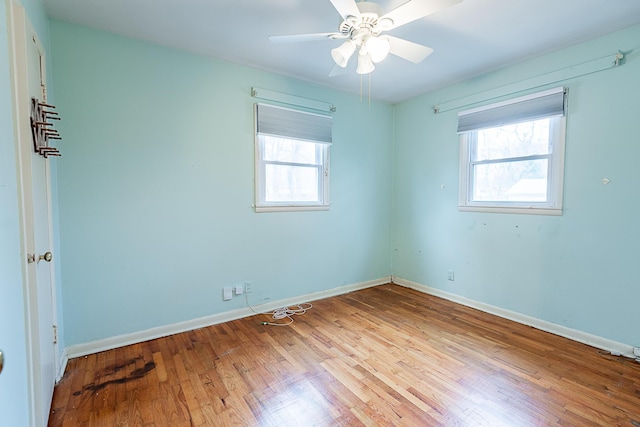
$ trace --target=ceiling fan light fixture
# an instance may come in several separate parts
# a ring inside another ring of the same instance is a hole
[[[388,56],[390,49],[390,43],[388,38],[384,36],[376,37],[371,35],[366,42],[366,46],[372,61],[375,63],[378,63],[382,61]]]
[[[376,68],[372,60],[370,55],[367,53],[363,54],[361,52],[358,56],[358,64],[356,69],[356,73],[361,75],[370,73]]]
[[[298,42],[304,42],[318,40],[343,40],[341,45],[331,50],[330,54],[336,65],[331,72],[330,76],[341,74],[338,70],[345,69],[357,48],[358,54],[356,73],[361,75],[371,73],[375,68],[375,64],[385,60],[389,53],[400,58],[418,64],[434,51],[429,47],[400,38],[381,34],[425,17],[464,0],[401,0],[405,2],[385,14],[380,4],[374,0],[329,0],[342,19],[336,32],[275,36],[268,36],[273,43]]]
[[[335,63],[339,66],[344,68],[355,51],[357,45],[351,40],[347,40],[340,46],[331,50],[331,55]]]

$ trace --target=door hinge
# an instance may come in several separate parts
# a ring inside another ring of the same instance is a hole
[[[57,344],[58,342],[58,329],[57,325],[53,325],[53,344]]]

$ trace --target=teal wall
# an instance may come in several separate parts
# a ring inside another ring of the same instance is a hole
[[[390,272],[391,174],[392,107],[387,104],[361,102],[358,97],[224,62],[52,20],[53,71],[57,105],[63,119],[59,126],[64,139],[58,170],[63,295],[66,345],[71,345],[134,332],[245,307],[244,298],[222,302],[222,287],[252,281],[251,303],[282,299],[389,276]],[[338,107],[334,117],[334,143],[331,150],[331,210],[322,212],[254,213],[254,151],[252,86],[329,102]]]
[[[27,426],[31,422],[28,395],[27,349],[26,345],[27,329],[25,314],[25,297],[23,292],[22,257],[20,245],[20,220],[17,183],[16,154],[13,127],[13,117],[12,86],[9,66],[10,62],[7,17],[9,0],[0,0],[0,70],[0,306],[0,348],[5,354],[5,366],[0,378],[0,424],[8,426]],[[22,4],[43,45],[48,51],[48,22],[40,0],[22,0]]]
[[[637,305],[640,298],[638,267],[640,232],[637,219],[640,202],[638,196],[640,147],[637,128],[640,112],[640,26],[620,32],[500,70],[399,104],[396,109],[394,158],[393,217],[393,275],[465,297],[630,345],[640,346],[640,312]],[[564,193],[564,213],[561,217],[467,212],[457,211],[459,138],[456,133],[457,110],[434,115],[431,106],[518,82],[615,53],[618,49],[631,52],[624,66],[562,82],[569,88]],[[455,270],[455,281],[447,282],[447,270]],[[603,178],[611,179],[611,184],[602,185]]]

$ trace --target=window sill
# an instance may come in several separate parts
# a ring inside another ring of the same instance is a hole
[[[458,206],[459,211],[470,212],[500,213],[511,214],[547,215],[552,216],[562,216],[562,208],[537,207],[533,206],[526,207],[526,206],[515,207],[499,206]]]
[[[328,205],[296,205],[294,206],[283,205],[279,206],[255,206],[255,213],[270,212],[287,212],[310,211],[325,211],[329,210],[330,206]]]

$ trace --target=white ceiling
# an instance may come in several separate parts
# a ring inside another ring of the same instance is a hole
[[[361,81],[354,68],[344,75],[328,77],[334,65],[329,50],[340,45],[341,40],[328,40],[291,44],[272,44],[267,36],[337,31],[341,18],[329,0],[43,0],[48,14],[54,18],[205,55],[297,78],[340,90],[359,94]],[[371,97],[394,103],[506,65],[581,42],[640,23],[640,0],[464,0],[452,7],[392,30],[389,34],[431,47],[436,51],[418,65],[391,55],[376,67],[371,76]],[[387,13],[407,0],[374,0]],[[363,82],[366,88],[369,79],[365,75]]]

